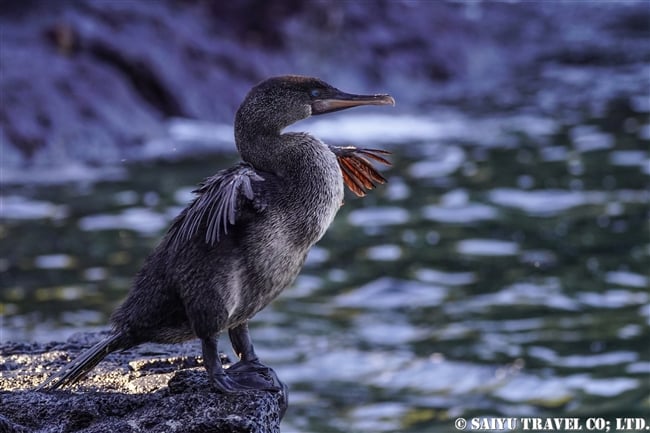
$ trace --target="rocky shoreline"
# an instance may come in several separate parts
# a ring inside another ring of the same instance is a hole
[[[63,391],[43,392],[33,391],[36,386],[102,337],[102,333],[76,334],[64,343],[2,343],[0,350],[0,432],[82,432],[86,433],[113,432],[189,432],[278,433],[281,418],[286,408],[286,392],[252,391],[240,394],[226,395],[213,392],[197,354],[201,352],[195,342],[178,345],[145,344],[123,352],[111,354],[79,384]]]

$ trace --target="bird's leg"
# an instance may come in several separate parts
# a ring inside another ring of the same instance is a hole
[[[282,390],[286,392],[286,385],[281,382],[274,371],[260,362],[254,350],[248,327],[248,323],[246,322],[229,330],[229,335],[234,351],[241,360],[227,369],[229,373],[235,381],[242,385],[262,389],[276,391]]]
[[[218,355],[217,344],[217,339],[214,337],[201,338],[202,346],[202,352],[204,365],[208,374],[209,382],[219,391],[223,393],[232,393],[244,391],[251,388],[240,384],[234,381],[226,375]]]
[[[248,322],[245,322],[229,330],[229,335],[234,351],[241,361],[236,364],[243,364],[258,365],[264,368],[267,368],[261,364],[254,350],[248,327]]]

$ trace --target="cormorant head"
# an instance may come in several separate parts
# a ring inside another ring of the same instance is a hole
[[[394,105],[396,101],[390,96],[385,94],[371,95],[356,95],[343,92],[317,78],[293,75],[271,77],[260,83],[251,90],[238,110],[236,118],[236,127],[244,124],[249,128],[264,132],[279,133],[282,129],[299,120],[304,119],[312,115],[324,114],[362,105]]]

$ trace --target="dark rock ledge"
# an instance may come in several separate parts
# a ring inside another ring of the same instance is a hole
[[[0,432],[37,432],[41,433],[78,432],[90,433],[109,432],[163,432],[272,433],[281,432],[279,427],[285,396],[281,393],[254,391],[232,395],[214,393],[208,384],[205,371],[197,360],[198,348],[196,342],[172,346],[152,344],[146,344],[130,350],[110,355],[78,384],[64,391],[44,392],[32,391],[35,387],[100,338],[102,334],[79,334],[64,343],[33,344],[29,343],[0,343]]]

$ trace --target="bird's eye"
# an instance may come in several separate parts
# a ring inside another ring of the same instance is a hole
[[[310,95],[313,97],[319,97],[321,95],[321,91],[318,89],[313,89],[310,91]]]

